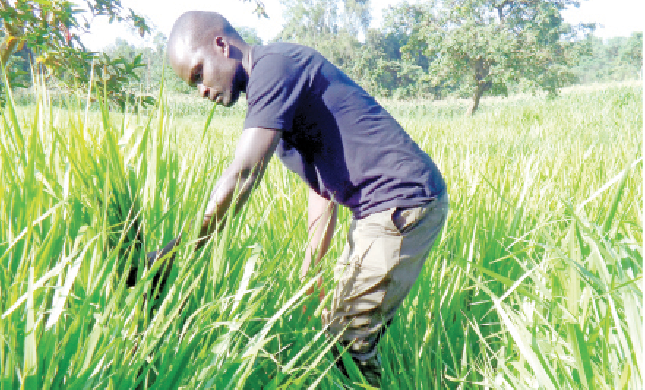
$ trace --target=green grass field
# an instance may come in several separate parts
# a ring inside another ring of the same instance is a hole
[[[218,388],[367,388],[355,367],[350,367],[351,382],[336,369],[318,316],[331,297],[321,304],[304,293],[316,278],[300,284],[298,273],[306,245],[306,187],[275,158],[247,206],[221,233],[196,253],[193,249],[197,231],[189,221],[202,215],[212,186],[232,156],[244,117],[244,107],[211,110],[204,102],[166,98],[153,112],[120,115],[103,108],[87,110],[83,98],[67,98],[65,107],[53,107],[47,89],[38,88],[27,108],[8,103],[1,113],[0,134],[0,389],[75,388]],[[642,350],[643,258],[642,84],[570,89],[557,99],[527,96],[484,100],[478,115],[463,117],[463,102],[384,102],[385,106],[436,161],[447,181],[452,205],[448,221],[418,281],[380,345],[384,369],[384,389],[451,388],[639,389],[645,376]],[[154,271],[139,267],[139,284],[128,289],[122,276],[131,264],[143,264],[145,251],[156,249],[182,231],[184,237],[166,287],[158,296],[151,290]],[[341,209],[338,230],[322,268],[326,291],[332,291],[332,265],[342,249],[350,215]]]

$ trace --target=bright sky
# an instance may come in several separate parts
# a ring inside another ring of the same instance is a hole
[[[269,19],[259,19],[252,12],[254,8],[254,1],[227,0],[122,0],[123,7],[131,7],[148,18],[152,25],[167,36],[176,18],[184,12],[192,10],[217,11],[227,18],[235,26],[254,27],[265,43],[275,37],[282,29],[282,7],[279,0],[263,0]],[[643,31],[645,22],[645,0],[582,0],[580,8],[572,8],[564,11],[565,22],[576,24],[582,22],[600,24],[595,35],[604,38],[618,36],[628,36],[635,31]],[[99,18],[92,24],[92,33],[82,38],[84,42],[91,50],[99,50],[113,43],[118,36],[135,44],[145,44],[137,35],[130,32],[127,27],[114,24],[110,25],[105,18]],[[400,0],[372,0],[372,28],[381,24],[381,11],[389,5],[397,4]],[[146,40],[151,41],[152,36]]]

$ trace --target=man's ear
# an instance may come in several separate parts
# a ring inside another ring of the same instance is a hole
[[[227,38],[222,36],[216,36],[214,40],[214,47],[217,52],[222,53],[225,57],[229,57],[230,50],[230,46]]]

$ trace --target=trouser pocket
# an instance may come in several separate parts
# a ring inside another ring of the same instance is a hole
[[[401,234],[404,234],[408,232],[418,225],[420,221],[424,218],[428,211],[431,207],[430,204],[425,204],[427,205],[417,207],[407,208],[396,208],[392,214],[392,221],[394,225]]]

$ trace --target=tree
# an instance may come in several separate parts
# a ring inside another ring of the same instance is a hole
[[[87,51],[80,40],[80,34],[88,30],[94,17],[103,16],[113,21],[130,23],[143,36],[150,31],[145,19],[131,9],[123,7],[120,0],[84,0],[87,11],[72,2],[63,0],[17,1],[0,0],[0,17],[2,24],[0,31],[0,62],[6,67],[10,67],[16,53],[27,47],[33,55],[32,60],[37,69],[46,75],[65,81],[68,86],[85,88],[89,83],[92,70],[95,75],[95,79],[104,85],[109,96],[123,107],[126,102],[133,100],[133,95],[121,88],[122,83],[134,74],[134,70],[142,65],[136,57],[128,61],[119,58],[114,59]],[[13,72],[6,73],[10,81],[14,78]]]
[[[639,79],[642,77],[643,67],[643,32],[635,32],[628,38],[627,38],[626,42],[620,53],[620,58],[623,63],[628,64],[635,69]]]
[[[88,12],[80,8],[74,2],[57,0],[42,0],[37,2],[21,0],[14,1],[0,0],[0,17],[2,24],[0,31],[2,42],[0,46],[0,62],[10,70],[12,61],[21,49],[28,48],[33,55],[31,59],[38,70],[45,75],[65,82],[68,87],[88,87],[92,73],[97,81],[102,83],[109,97],[123,108],[127,102],[133,102],[135,96],[122,88],[122,84],[134,75],[134,70],[142,65],[137,57],[127,61],[121,58],[115,59],[87,51],[80,40],[79,34],[88,30],[94,17],[101,16],[110,18],[110,21],[127,22],[137,29],[142,36],[150,31],[145,19],[131,9],[122,7],[120,0],[84,0]],[[12,82],[16,80],[12,71],[5,73]],[[144,99],[142,103],[150,103],[152,99]]]
[[[343,26],[349,33],[355,36],[361,34],[365,37],[371,20],[370,7],[370,0],[344,0],[343,5]]]
[[[367,87],[370,92],[384,96],[393,96],[397,98],[417,97],[432,94],[434,91],[427,87],[427,83],[422,82],[428,69],[429,61],[428,57],[424,55],[423,50],[409,50],[403,54],[401,50],[407,43],[416,30],[423,16],[424,8],[404,3],[395,7],[388,7],[383,16],[384,21],[382,29],[370,29],[357,61],[354,62],[355,68],[353,72]]]
[[[425,5],[424,16],[417,31],[406,46],[407,51],[424,49],[427,56],[432,60],[429,70],[430,81],[435,86],[454,88],[458,87],[473,100],[468,112],[471,116],[478,108],[480,99],[485,92],[496,94],[507,94],[509,85],[523,79],[532,89],[541,88],[554,95],[574,77],[570,67],[580,59],[576,52],[570,50],[579,33],[587,34],[593,26],[584,25],[576,28],[563,23],[561,12],[568,6],[579,4],[574,0],[434,0]]]
[[[248,27],[241,26],[239,27],[235,27],[236,30],[248,45],[262,45],[263,43],[262,39],[259,36],[256,29]]]
[[[592,36],[590,36],[584,41],[577,42],[577,44],[589,48],[582,52],[580,64],[573,69],[579,82],[585,83],[604,82],[611,82],[636,79],[642,77],[643,56],[642,51],[643,45],[642,32],[635,32],[629,37],[616,37],[606,40]]]
[[[351,74],[353,63],[356,57],[355,53],[361,48],[357,33],[366,30],[369,23],[369,0],[280,0],[287,11],[284,16],[285,22],[283,29],[276,39],[280,41],[287,41],[300,43],[315,48],[334,64]]]
[[[126,57],[116,57],[88,51],[81,42],[80,35],[89,31],[95,17],[107,17],[112,22],[124,22],[132,26],[142,37],[151,32],[146,20],[130,8],[123,7],[121,0],[85,0],[81,1],[53,0],[28,1],[24,0],[0,0],[0,62],[7,71],[4,73],[10,81],[10,85],[20,84],[24,73],[15,70],[24,67],[28,60],[32,62],[38,71],[43,72],[46,77],[61,81],[69,88],[87,90],[93,75],[93,81],[105,89],[108,97],[122,109],[128,104],[151,104],[154,100],[150,95],[137,95],[137,91],[126,88],[132,85],[132,80],[138,81],[141,73],[137,70],[147,67],[149,76],[151,67],[149,62],[145,63],[142,59],[142,54]],[[267,17],[262,0],[240,0],[244,2],[254,2],[256,6],[255,14]],[[86,9],[80,8],[79,3],[83,4]]]
[[[124,85],[125,88],[132,91],[137,91],[139,95],[154,96],[158,93],[163,83],[165,91],[170,91],[174,93],[191,93],[195,91],[178,76],[172,69],[166,59],[166,48],[167,38],[162,32],[157,32],[153,39],[153,45],[150,47],[137,47],[118,37],[113,44],[105,48],[103,52],[111,58],[121,58],[130,61],[139,56],[143,66],[134,70],[135,77],[131,77]]]

